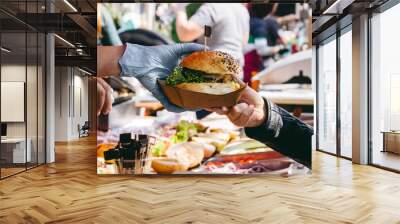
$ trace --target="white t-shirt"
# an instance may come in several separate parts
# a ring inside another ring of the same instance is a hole
[[[207,3],[202,5],[194,15],[190,18],[190,22],[195,23],[203,27],[206,25],[212,27],[212,34],[210,39],[208,37],[207,44],[210,50],[217,50],[225,52],[233,56],[243,67],[244,63],[243,49],[244,47],[244,38],[249,34],[249,14],[245,6],[239,3]],[[204,43],[204,38],[203,37],[199,38],[199,43]]]

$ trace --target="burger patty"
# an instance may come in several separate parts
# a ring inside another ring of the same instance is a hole
[[[199,71],[186,68],[185,68],[178,66],[172,72],[166,79],[166,84],[172,86],[174,86],[183,83],[222,83],[231,80],[226,80],[226,77],[231,77],[229,76],[221,75],[209,74]]]

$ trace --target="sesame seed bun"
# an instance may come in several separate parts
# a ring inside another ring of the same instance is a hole
[[[240,65],[239,65],[238,61],[228,54],[220,51],[199,51],[191,54],[182,59],[180,66],[186,68],[204,72],[210,74],[210,75],[214,74],[219,75],[230,75],[237,76],[241,71]]]

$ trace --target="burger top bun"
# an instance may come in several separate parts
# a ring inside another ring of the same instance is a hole
[[[240,73],[240,66],[237,60],[236,61],[233,57],[226,53],[218,51],[199,51],[191,54],[183,58],[179,66],[186,68],[204,72],[209,74],[213,74],[224,75],[228,74],[236,76]]]

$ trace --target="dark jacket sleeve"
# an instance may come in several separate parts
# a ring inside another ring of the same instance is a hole
[[[261,125],[257,127],[245,128],[245,132],[248,137],[252,138],[264,143],[278,152],[310,168],[311,168],[311,141],[313,133],[313,129],[283,109],[268,100],[265,100],[266,110],[268,116],[265,122]]]

